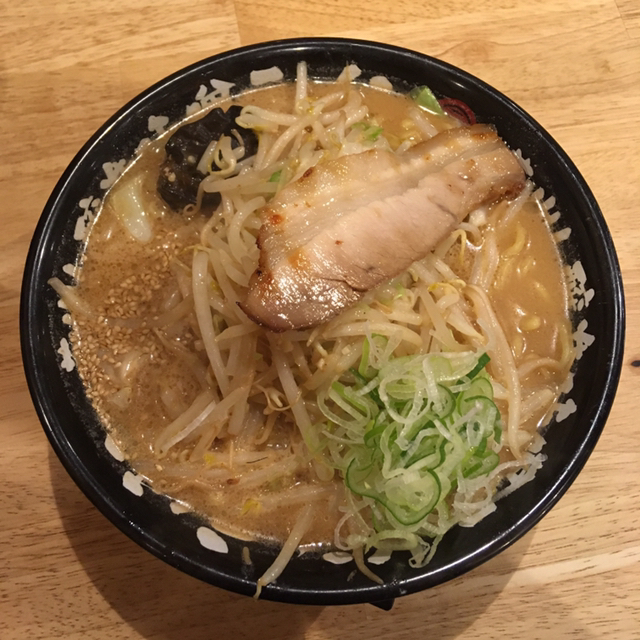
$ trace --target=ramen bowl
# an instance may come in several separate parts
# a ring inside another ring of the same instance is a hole
[[[358,65],[363,83],[375,76],[385,76],[396,90],[405,92],[417,85],[428,85],[453,114],[494,125],[503,139],[521,158],[555,221],[553,231],[562,231],[561,247],[567,270],[576,360],[546,433],[545,463],[532,480],[499,502],[496,510],[471,528],[455,527],[446,534],[431,562],[422,568],[411,568],[407,552],[394,552],[389,560],[375,568],[383,583],[379,585],[353,569],[355,564],[328,562],[321,553],[296,554],[280,577],[262,590],[262,598],[293,603],[328,605],[370,602],[389,607],[394,598],[426,589],[457,577],[495,556],[532,528],[552,508],[576,478],[596,444],[612,405],[621,368],[624,333],[624,304],[620,272],[612,241],[599,207],[577,168],[553,139],[536,121],[500,92],[462,70],[419,53],[379,43],[341,39],[298,39],[264,43],[219,54],[179,71],[146,90],[110,118],[82,148],[61,177],[45,207],[34,234],[25,269],[21,303],[21,336],[24,367],[34,404],[50,443],[75,483],[116,527],[144,548],[180,570],[213,585],[241,594],[254,595],[258,579],[274,560],[279,549],[259,542],[241,540],[214,530],[196,513],[178,512],[170,498],[154,492],[114,447],[88,397],[74,364],[65,312],[48,280],[54,276],[72,284],[70,265],[76,264],[87,227],[107,189],[144,142],[183,118],[186,109],[201,109],[226,92],[237,93],[273,77],[294,80],[298,61],[305,60],[312,78],[335,79],[347,64]],[[252,564],[243,562],[247,547]]]

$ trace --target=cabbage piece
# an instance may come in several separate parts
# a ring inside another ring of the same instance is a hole
[[[143,180],[145,176],[141,173],[125,173],[115,185],[110,195],[112,206],[117,218],[129,235],[140,243],[148,243],[153,237],[152,223],[149,215],[145,208],[144,203]]]

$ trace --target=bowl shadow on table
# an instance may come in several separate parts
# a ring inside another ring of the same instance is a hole
[[[139,547],[110,524],[77,488],[51,450],[49,463],[52,486],[61,521],[72,548],[88,577],[109,606],[129,625],[143,637],[166,640],[196,640],[221,629],[232,638],[270,638],[303,639],[311,626],[320,637],[335,637],[339,627],[349,636],[354,631],[362,633],[369,627],[366,637],[380,629],[378,625],[390,617],[400,616],[417,607],[425,624],[436,624],[440,640],[455,639],[488,608],[504,588],[519,565],[531,541],[531,533],[496,558],[463,577],[425,592],[396,600],[391,613],[368,605],[355,605],[348,607],[326,607],[290,605],[266,601],[257,601],[213,587],[180,572]],[[453,616],[437,615],[432,622],[428,620],[428,611],[443,611],[442,607],[462,600],[466,605]],[[350,622],[358,626],[347,632]],[[469,588],[473,589],[473,598],[468,597]]]

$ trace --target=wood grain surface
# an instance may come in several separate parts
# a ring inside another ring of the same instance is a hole
[[[87,0],[21,0],[0,6],[0,532],[0,639],[5,640],[52,638],[193,640],[203,638],[325,639],[502,638],[640,639],[640,410],[640,369],[630,365],[640,354],[640,0],[449,0],[440,3],[422,0],[172,0],[167,2]],[[467,575],[432,590],[400,599],[390,613],[367,606],[321,608],[257,602],[202,584],[153,558],[110,525],[73,484],[50,448],[33,409],[22,372],[18,336],[18,309],[22,270],[31,235],[48,196],[67,163],[96,128],[123,103],[154,82],[192,62],[235,46],[277,38],[312,35],[353,36],[405,46],[456,64],[505,92],[547,128],[579,166],[601,205],[619,251],[628,305],[627,347],[619,391],[605,431],[582,474],[561,501],[532,532],[501,555]]]

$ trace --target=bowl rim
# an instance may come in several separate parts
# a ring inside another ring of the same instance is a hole
[[[561,147],[541,125],[505,95],[478,78],[450,64],[422,53],[398,46],[360,39],[315,37],[282,39],[244,46],[221,52],[189,65],[165,77],[138,94],[106,120],[77,152],[62,174],[47,201],[35,229],[26,260],[22,284],[20,306],[20,335],[23,366],[28,386],[37,415],[53,449],[73,480],[97,508],[126,535],[147,550],[171,565],[204,581],[238,593],[247,593],[245,581],[217,578],[214,582],[210,573],[183,556],[169,554],[138,526],[99,490],[99,483],[83,464],[79,465],[74,452],[56,423],[55,408],[45,392],[38,368],[37,335],[39,328],[33,313],[36,294],[31,285],[46,249],[44,242],[48,235],[51,215],[73,180],[78,168],[91,154],[99,142],[143,104],[153,100],[156,95],[192,73],[210,65],[258,53],[264,58],[285,52],[303,59],[306,52],[322,47],[338,49],[347,56],[350,50],[365,54],[370,51],[418,60],[434,69],[451,73],[501,102],[536,129],[540,137],[552,148],[565,171],[570,174],[579,196],[588,206],[596,233],[601,240],[606,269],[611,276],[613,325],[611,364],[605,380],[605,390],[591,414],[589,429],[568,465],[525,516],[517,521],[486,545],[435,572],[415,576],[398,583],[387,583],[356,590],[348,588],[329,591],[299,590],[270,585],[263,592],[264,599],[307,604],[342,604],[387,601],[398,596],[416,592],[455,578],[492,558],[529,531],[559,500],[581,471],[598,440],[611,409],[622,367],[625,330],[625,305],[621,273],[613,242],[605,220],[592,192],[575,165]]]

